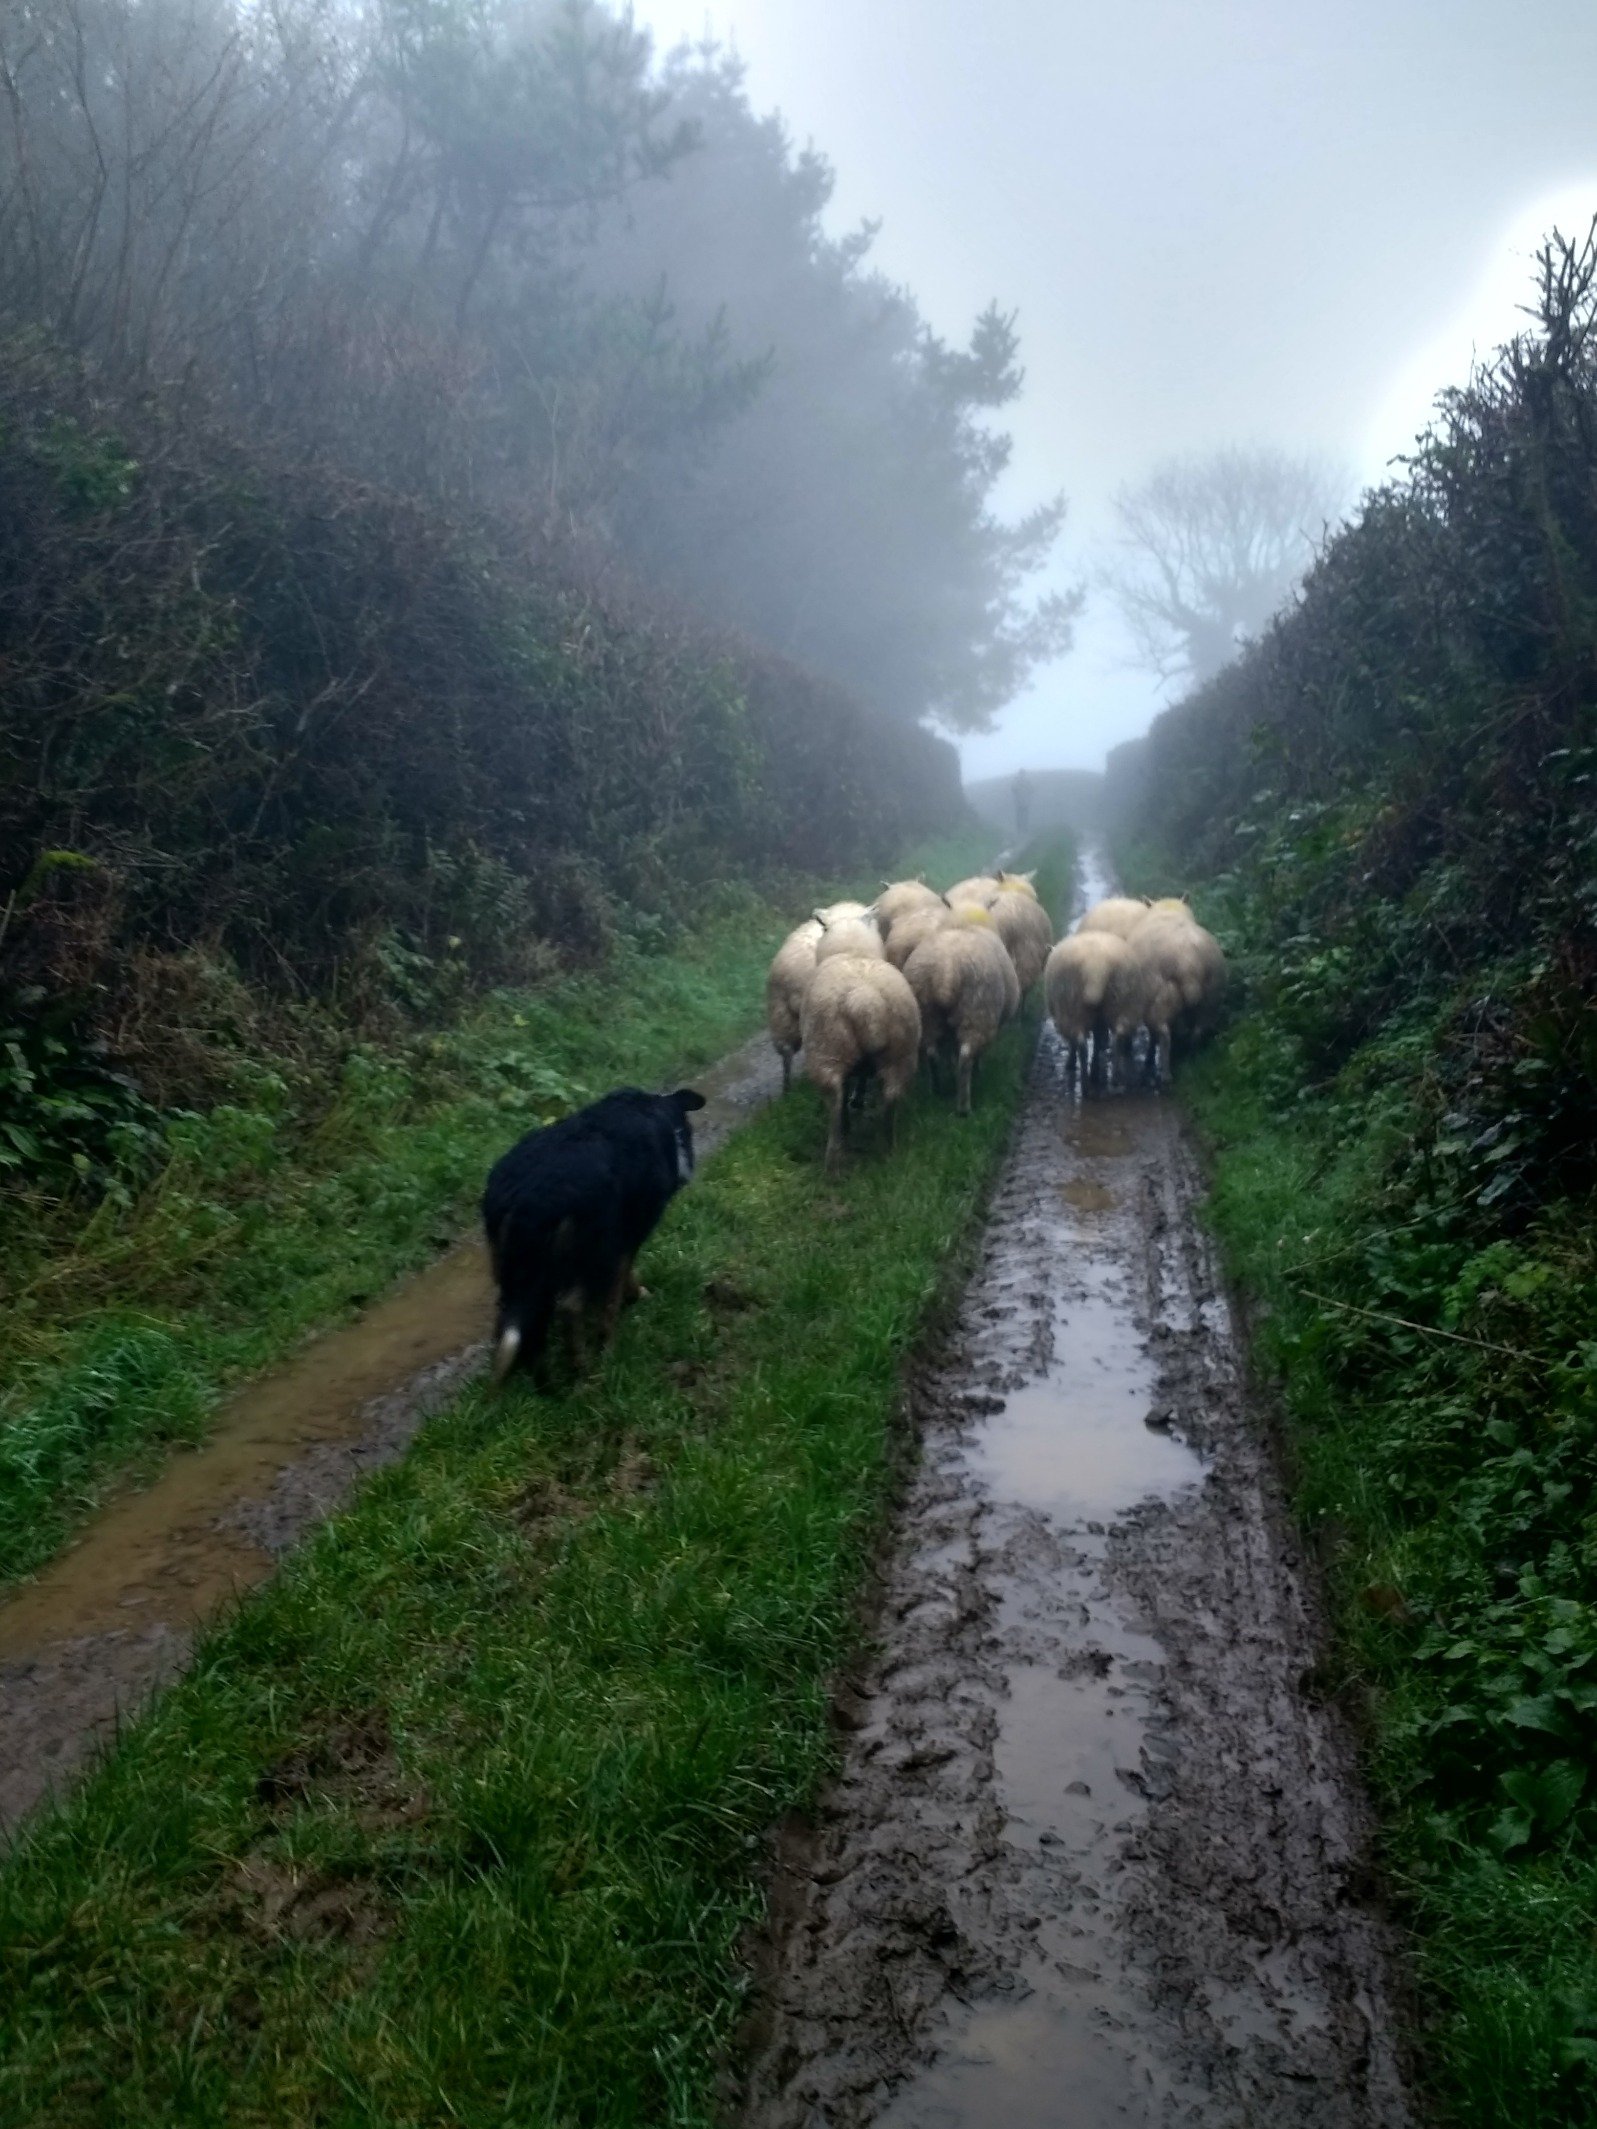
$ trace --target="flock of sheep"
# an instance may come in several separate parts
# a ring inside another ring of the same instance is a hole
[[[767,1022],[788,1089],[794,1055],[803,1048],[808,1075],[829,1104],[826,1169],[840,1165],[848,1122],[874,1080],[883,1092],[888,1142],[892,1144],[895,1109],[924,1058],[935,1080],[952,1072],[958,1114],[969,1113],[976,1062],[1039,978],[1072,1069],[1102,1085],[1113,1056],[1127,1076],[1137,1030],[1149,1033],[1148,1072],[1168,1078],[1173,1037],[1211,1027],[1225,993],[1226,964],[1218,944],[1180,900],[1144,901],[1118,896],[1096,904],[1058,944],[1028,874],[997,871],[958,882],[942,894],[918,879],[888,883],[873,905],[843,901],[818,909],[788,936],[772,961],[766,988]]]

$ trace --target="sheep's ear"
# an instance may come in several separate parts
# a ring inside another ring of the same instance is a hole
[[[952,910],[953,906],[949,901],[946,894],[939,894],[939,899],[945,908]]]
[[[706,1097],[693,1089],[678,1089],[671,1098],[678,1110],[687,1113],[703,1110],[707,1105]]]
[[[811,920],[819,922],[825,931],[828,927],[827,919],[822,908],[818,906],[811,911]]]
[[[1033,884],[1037,875],[1036,868],[1029,871],[1014,875],[1029,884]]]

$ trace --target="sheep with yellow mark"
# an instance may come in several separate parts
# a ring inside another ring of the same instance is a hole
[[[1105,1004],[1119,1047],[1127,1050],[1137,1024],[1147,1028],[1150,1040],[1150,1075],[1161,1084],[1169,1078],[1174,1036],[1178,1030],[1199,1035],[1212,1027],[1223,1002],[1227,980],[1225,957],[1216,940],[1188,914],[1148,912],[1129,937],[1125,962],[1110,978]]]
[[[1076,927],[1076,933],[1107,932],[1126,940],[1149,913],[1149,903],[1141,898],[1116,896],[1103,899],[1085,912]]]

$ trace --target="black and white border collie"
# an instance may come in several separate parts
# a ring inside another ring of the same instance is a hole
[[[594,1308],[601,1312],[603,1346],[612,1338],[622,1303],[640,1295],[632,1263],[674,1195],[694,1174],[694,1147],[689,1115],[705,1107],[704,1096],[687,1088],[663,1096],[625,1087],[525,1137],[496,1163],[488,1178],[481,1208],[499,1297],[492,1381],[500,1384],[518,1364],[541,1371],[556,1310],[567,1316],[574,1367],[584,1362],[583,1316]]]

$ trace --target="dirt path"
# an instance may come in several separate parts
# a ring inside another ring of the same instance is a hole
[[[287,1549],[344,1502],[364,1474],[398,1458],[423,1424],[482,1365],[492,1299],[484,1255],[474,1236],[407,1281],[357,1321],[319,1337],[228,1403],[203,1448],[174,1458],[148,1487],[113,1500],[54,1562],[0,1604],[0,1828],[10,1826],[77,1769],[126,1713],[186,1666],[198,1628],[233,1596],[267,1578]],[[694,1081],[709,1098],[694,1128],[699,1156],[707,1156],[781,1088],[779,1063],[763,1033]]]
[[[947,1365],[917,1386],[924,1453],[884,1579],[877,1659],[851,1704],[845,1764],[817,1819],[787,1842],[776,1891],[779,1930],[754,2018],[743,2116],[750,2129],[874,2123],[901,2129],[1094,2129],[1110,2124],[1401,2129],[1406,2122],[1388,1944],[1368,1894],[1368,1827],[1346,1734],[1310,1690],[1321,1642],[1312,1596],[1262,1434],[1243,1394],[1234,1327],[1194,1210],[1200,1184],[1173,1105],[1149,1094],[1080,1103],[1062,1081],[1059,1047],[1048,1030]]]

